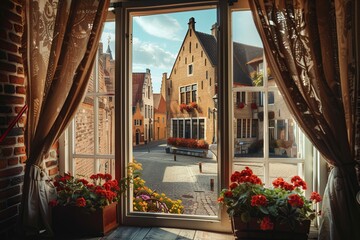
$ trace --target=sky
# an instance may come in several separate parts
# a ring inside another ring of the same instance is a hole
[[[189,18],[194,17],[196,22],[195,27],[196,31],[211,34],[212,25],[216,23],[216,9],[209,9],[203,10],[182,12],[143,16],[136,16],[132,17],[133,30],[132,53],[132,72],[145,72],[147,68],[150,69],[153,83],[153,93],[159,93],[160,91],[162,74],[166,72],[169,76],[179,50],[188,29]],[[232,33],[233,41],[239,42],[250,45],[262,47],[261,41],[254,25],[250,11],[241,11],[232,13]],[[101,40],[104,46],[104,51],[107,51],[108,43],[110,39],[110,46],[114,58],[115,54],[115,24],[113,22],[105,24]]]

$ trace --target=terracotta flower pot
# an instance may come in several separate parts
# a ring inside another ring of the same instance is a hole
[[[86,209],[81,207],[71,206],[58,206],[54,207],[52,212],[53,216],[53,228],[56,235],[65,235],[88,236],[103,236],[118,226],[117,213],[118,204],[115,202],[103,208],[98,209],[94,212],[90,212]]]
[[[240,217],[232,217],[231,220],[232,229],[235,237],[235,239],[273,240],[290,240],[288,239],[297,240],[307,240],[310,227],[310,220],[307,220],[300,223],[296,223],[294,229],[287,223],[282,224],[278,223],[275,223],[273,230],[261,230],[259,224],[256,219],[252,219],[247,223],[243,222]]]

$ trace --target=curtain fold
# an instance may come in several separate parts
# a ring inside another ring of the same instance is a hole
[[[24,52],[23,56],[25,73],[27,81],[27,103],[29,107],[25,134],[27,155],[24,182],[22,212],[23,224],[25,228],[37,232],[44,226],[48,233],[52,234],[49,222],[49,213],[47,206],[50,197],[46,185],[46,173],[43,167],[43,158],[70,122],[86,91],[88,81],[92,71],[92,67],[109,5],[109,0],[28,0],[26,4],[23,44]],[[41,173],[42,179],[36,178]]]
[[[249,0],[255,24],[263,42],[267,59],[278,86],[288,107],[299,125],[314,145],[334,168],[330,174],[324,195],[320,232],[320,239],[360,239],[360,229],[357,225],[360,221],[360,206],[356,201],[356,194],[360,190],[357,173],[354,168],[360,165],[356,160],[355,150],[360,144],[354,141],[354,132],[356,121],[356,111],[355,104],[358,94],[355,87],[358,80],[355,73],[354,39],[353,18],[354,0],[289,0],[285,1],[271,0]]]

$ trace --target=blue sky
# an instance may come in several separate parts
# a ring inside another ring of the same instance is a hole
[[[189,18],[194,17],[196,22],[195,29],[198,31],[211,34],[211,27],[216,21],[216,9],[193,11],[154,15],[133,17],[133,62],[132,64],[133,72],[145,72],[146,68],[150,68],[153,84],[153,92],[157,94],[160,90],[162,73],[167,72],[169,77],[169,75],[188,28]],[[233,31],[232,35],[234,41],[257,46],[262,46],[261,42],[254,25],[249,11],[243,11],[241,12],[234,12],[232,26]],[[104,43],[104,51],[106,51],[108,44],[108,39],[110,36],[110,45],[114,57],[115,45],[115,23],[106,23],[104,29],[101,41]]]

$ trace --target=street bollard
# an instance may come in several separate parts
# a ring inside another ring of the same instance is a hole
[[[173,152],[174,154],[174,161],[176,161],[176,152],[175,148]]]
[[[214,179],[210,179],[210,187],[211,191],[214,191]]]
[[[202,162],[200,162],[198,163],[199,167],[199,172],[202,173]]]

